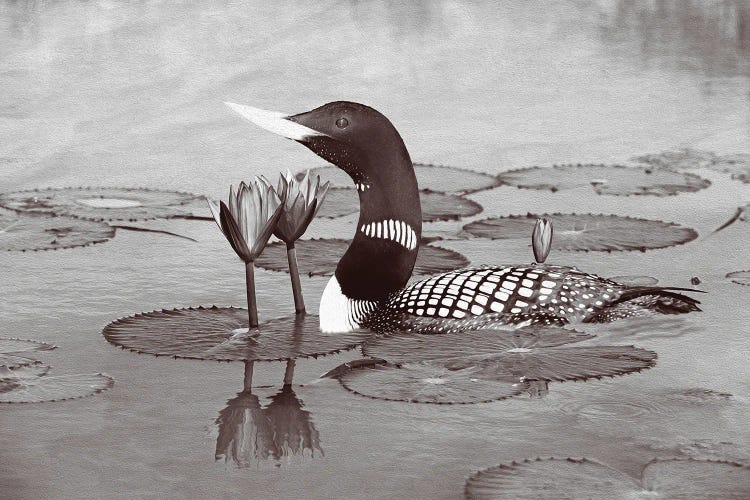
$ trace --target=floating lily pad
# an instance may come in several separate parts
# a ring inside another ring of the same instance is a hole
[[[0,368],[14,369],[23,366],[28,366],[34,364],[39,364],[41,362],[25,357],[26,353],[32,351],[50,350],[56,348],[53,345],[33,340],[29,340],[10,338],[0,338]]]
[[[467,224],[463,229],[473,236],[492,239],[512,239],[529,241],[536,220],[541,217],[549,218],[555,230],[552,246],[555,250],[571,251],[617,251],[659,249],[686,243],[695,239],[698,235],[695,230],[672,223],[613,215],[575,214],[546,214],[542,215],[528,214],[484,219]]]
[[[58,401],[80,398],[92,395],[110,388],[114,382],[112,378],[103,374],[83,374],[52,376],[45,375],[50,368],[45,365],[33,365],[18,368],[13,370],[0,370],[0,403],[32,403]]]
[[[421,403],[444,404],[468,404],[495,401],[518,395],[525,390],[525,384],[506,381],[497,382],[476,377],[475,369],[449,370],[438,363],[420,362],[401,365],[391,365],[354,369],[346,372],[338,378],[340,382],[347,390],[357,394],[375,399]]]
[[[132,351],[159,356],[170,356],[178,358],[224,361],[272,361],[305,357],[316,357],[351,349],[362,343],[371,332],[361,331],[343,334],[323,334],[319,328],[319,317],[309,314],[300,316],[275,319],[265,322],[248,334],[247,329],[248,320],[247,310],[231,307],[221,308],[214,306],[147,312],[116,320],[104,328],[103,335],[109,342]]]
[[[6,193],[0,194],[0,206],[17,211],[72,216],[84,219],[99,221],[130,221],[172,217],[185,214],[184,205],[203,198],[189,193],[136,188],[94,187],[47,189]]]
[[[731,272],[725,276],[730,279],[733,283],[739,284],[745,286],[750,286],[750,271],[737,271]]]
[[[457,195],[423,190],[420,194],[422,213],[422,220],[426,222],[453,220],[478,214],[482,211],[482,206],[472,200]],[[326,199],[318,215],[319,217],[336,218],[358,213],[360,208],[358,196],[354,190],[342,188],[331,188],[328,192]]]
[[[610,467],[586,458],[536,458],[490,468],[472,475],[466,482],[465,497],[470,499],[501,498],[515,499],[604,498],[644,498],[648,497],[693,499],[700,498],[744,499],[750,497],[750,467],[735,462],[691,459],[656,459],[646,465],[642,472],[642,478],[638,480]]]
[[[624,285],[633,286],[652,286],[658,284],[659,280],[653,277],[642,275],[620,275],[616,276],[613,276],[608,279]]]
[[[565,344],[587,339],[592,336],[577,332],[551,327],[530,327],[513,332],[498,330],[478,330],[445,334],[437,336],[419,335],[402,335],[370,339],[363,348],[364,354],[394,362],[420,361],[437,362],[449,370],[471,370],[475,378],[496,381],[518,381],[535,380],[552,381],[583,380],[594,377],[622,375],[655,366],[656,356],[654,352],[630,346],[604,346],[560,347]]]
[[[715,159],[710,168],[719,172],[731,174],[731,178],[746,183],[750,183],[750,155],[746,154],[736,154],[730,155],[721,156]]]
[[[444,193],[467,194],[499,186],[502,182],[494,176],[487,174],[459,168],[446,166],[418,163],[414,163],[415,171],[419,188],[423,190],[430,190]],[[330,181],[333,187],[354,188],[354,183],[346,173],[336,167],[330,166],[323,166],[310,169],[311,173],[321,175],[321,182]],[[296,176],[301,179],[306,173],[301,171]]]
[[[350,242],[343,239],[312,239],[310,240],[299,240],[295,244],[300,273],[312,276],[329,276],[334,273],[339,260],[345,254]],[[429,275],[464,267],[470,262],[462,255],[454,251],[429,245],[421,245],[419,251],[413,275]],[[262,268],[277,271],[288,272],[288,262],[285,243],[275,242],[268,245],[261,255],[256,259],[255,264]]]
[[[637,195],[668,196],[686,192],[693,192],[709,187],[711,182],[694,174],[677,172],[665,169],[655,169],[647,167],[628,167],[620,165],[586,164],[565,164],[546,168],[534,167],[504,172],[498,176],[504,183],[521,188],[553,191],[573,189],[587,186],[592,188],[598,194],[622,196]]]
[[[659,153],[639,156],[632,158],[633,161],[645,164],[655,168],[679,170],[686,170],[710,167],[715,161],[717,156],[711,152],[686,148],[677,150],[670,150]]]
[[[399,334],[388,336],[370,338],[363,344],[362,349],[364,355],[376,358],[381,358],[393,363],[446,360],[469,356],[494,355],[509,351],[528,352],[533,349],[558,346],[590,339],[595,336],[580,332],[557,327],[543,327],[539,326],[516,329],[475,329],[437,335],[411,334]]]
[[[51,250],[84,246],[106,241],[114,236],[116,230],[105,223],[64,216],[53,216],[46,214],[27,214],[8,212],[0,212],[0,250],[13,251],[26,251]]]

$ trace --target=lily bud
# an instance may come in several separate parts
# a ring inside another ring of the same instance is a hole
[[[535,259],[537,263],[544,263],[550,252],[553,234],[553,228],[551,222],[544,218],[539,218],[536,222],[532,235],[532,247]]]

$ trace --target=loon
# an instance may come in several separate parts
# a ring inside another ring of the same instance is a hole
[[[675,292],[683,288],[628,286],[568,267],[537,264],[532,265],[477,267],[451,271],[407,285],[414,267],[421,238],[422,222],[419,192],[413,164],[400,134],[386,117],[371,107],[349,101],[336,101],[303,113],[290,115],[232,103],[225,103],[240,115],[263,128],[298,142],[348,174],[356,186],[360,201],[360,213],[355,236],[324,290],[320,304],[320,329],[327,333],[342,333],[365,327],[380,332],[400,330],[440,333],[496,323],[526,325],[537,323],[606,322],[626,317],[656,314],[677,314],[700,310],[695,299]]]

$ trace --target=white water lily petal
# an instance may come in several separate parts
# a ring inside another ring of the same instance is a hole
[[[220,209],[218,203],[210,199],[206,198],[209,208],[216,223],[223,232],[223,229],[221,225],[220,214]]]

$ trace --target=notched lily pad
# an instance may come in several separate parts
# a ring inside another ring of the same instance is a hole
[[[693,192],[709,187],[711,182],[694,174],[677,172],[665,169],[655,169],[647,167],[628,167],[621,165],[587,164],[565,164],[546,168],[534,167],[504,172],[498,176],[503,182],[520,188],[555,191],[572,189],[589,186],[598,194],[622,196],[637,195],[667,196],[687,192]]]
[[[400,365],[377,365],[373,367],[354,369],[346,372],[338,378],[340,383],[348,390],[359,395],[376,399],[417,403],[448,404],[468,404],[494,401],[508,398],[523,393],[526,384],[507,381],[500,382],[477,378],[474,369],[450,370],[438,363],[422,362]]]
[[[45,375],[50,368],[45,365],[33,365],[18,368],[13,370],[0,370],[0,403],[32,403],[60,401],[85,397],[95,394],[110,388],[115,382],[112,378],[103,374],[82,374],[51,376]]]
[[[438,335],[401,335],[369,339],[362,351],[367,355],[385,359],[390,362],[409,362],[416,361],[437,363],[451,371],[471,370],[475,378],[493,381],[557,381],[576,380],[621,375],[649,368],[655,365],[656,353],[631,346],[601,346],[559,347],[565,344],[585,340],[592,336],[555,327],[531,327],[513,332],[498,330],[478,330]]]
[[[397,334],[389,336],[372,337],[363,344],[362,351],[364,355],[384,359],[392,363],[403,363],[419,361],[427,361],[448,360],[466,356],[477,356],[492,355],[510,351],[527,352],[532,349],[558,346],[590,339],[595,336],[580,332],[557,327],[532,326],[518,329],[509,328],[505,329],[476,329],[436,335],[412,334]]]
[[[340,259],[346,251],[350,242],[343,239],[312,239],[310,240],[298,240],[295,244],[300,273],[312,276],[329,276],[333,274]],[[429,275],[469,266],[469,261],[462,255],[454,251],[429,245],[421,245],[419,251],[413,275]],[[288,262],[285,243],[275,242],[268,245],[261,255],[256,259],[255,264],[262,268],[277,271],[288,272]]]
[[[453,194],[447,194],[435,191],[423,190],[420,194],[423,221],[428,222],[454,220],[478,214],[482,211],[482,206],[472,200]],[[331,188],[328,192],[326,199],[318,214],[319,217],[334,218],[355,214],[359,212],[359,198],[354,190],[343,188]]]
[[[186,215],[185,205],[202,199],[202,197],[189,193],[138,188],[94,187],[79,187],[77,188],[55,188],[7,193],[0,194],[0,206],[17,211],[71,216],[96,221],[135,221]]]
[[[738,180],[744,183],[750,183],[750,155],[746,154],[735,154],[717,157],[709,168],[724,173],[730,174],[732,179]]]
[[[705,151],[683,148],[684,149],[662,151],[661,153],[648,154],[631,158],[633,161],[649,165],[654,168],[680,170],[686,170],[709,167],[713,164],[717,157],[714,153]]]
[[[750,271],[734,271],[736,272],[731,272],[726,275],[726,278],[730,279],[734,283],[745,286],[750,286]]]
[[[0,368],[14,369],[19,367],[40,364],[40,362],[26,357],[28,352],[56,349],[53,345],[38,341],[12,338],[0,338]]]
[[[463,227],[464,231],[476,237],[495,239],[529,240],[535,223],[538,218],[543,217],[551,221],[555,231],[552,246],[555,250],[570,251],[620,251],[658,249],[686,243],[695,239],[698,235],[695,230],[672,223],[652,220],[613,215],[577,214],[532,214],[490,218],[469,223]]]
[[[308,314],[300,316],[275,319],[263,323],[249,334],[247,330],[247,310],[238,308],[213,306],[208,308],[203,307],[154,311],[119,319],[106,326],[102,332],[106,340],[118,346],[140,353],[179,358],[224,361],[272,361],[321,356],[351,349],[359,345],[370,335],[370,331],[360,331],[343,334],[325,334],[320,331],[318,316]]]
[[[419,188],[423,190],[430,190],[444,193],[467,194],[499,186],[502,182],[496,177],[491,175],[470,170],[447,166],[418,163],[413,163]],[[321,176],[321,182],[330,181],[332,186],[354,189],[354,184],[350,177],[337,167],[330,166],[312,167],[311,172]],[[296,177],[302,178],[306,172],[299,172]]]
[[[0,211],[0,250],[13,251],[27,251],[52,250],[84,246],[104,242],[113,237],[115,233],[115,229],[104,223],[65,216],[53,216],[46,214],[31,214],[7,212]]]
[[[476,473],[467,480],[465,488],[465,497],[469,499],[502,498],[514,499],[523,498],[553,499],[566,498],[639,498],[643,497],[674,498],[726,498],[736,499],[747,498],[750,493],[750,466],[727,461],[684,459],[655,459],[644,467],[641,480],[636,480],[624,473],[598,462],[585,458],[537,458],[499,465]]]

